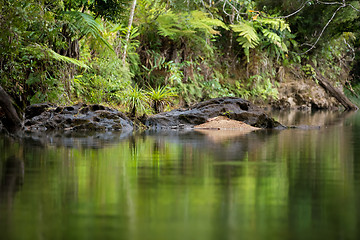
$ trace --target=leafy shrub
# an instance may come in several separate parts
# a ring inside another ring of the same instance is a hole
[[[116,103],[121,103],[123,96],[122,92],[124,91],[131,82],[131,76],[127,67],[124,67],[120,59],[116,59],[112,60],[108,59],[97,58],[92,62],[90,70],[81,75],[76,76],[73,80],[72,85],[72,90],[77,100],[84,100],[91,103],[99,103],[103,102]]]

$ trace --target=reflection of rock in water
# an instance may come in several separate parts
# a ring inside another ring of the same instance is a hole
[[[262,130],[251,132],[247,134],[233,133],[233,131],[221,131],[212,130],[206,131],[207,134],[197,131],[191,131],[186,130],[182,131],[147,132],[147,137],[154,139],[156,144],[155,148],[157,151],[160,142],[165,149],[171,142],[179,146],[179,155],[180,161],[178,167],[182,174],[186,175],[193,174],[194,169],[198,170],[199,166],[207,166],[211,165],[214,172],[214,176],[223,184],[229,183],[235,178],[244,174],[243,167],[249,163],[247,157],[258,153],[259,149],[263,148],[270,139],[282,132],[279,130]],[[228,133],[220,136],[215,136],[209,135],[210,131]],[[173,170],[173,164],[168,166]],[[255,161],[249,164],[258,164]],[[140,140],[137,135],[135,139]],[[163,168],[167,168],[164,164]]]
[[[128,131],[124,130],[112,132],[111,131],[105,132],[70,132],[48,132],[28,133],[24,134],[23,140],[25,144],[33,145],[42,147],[49,146],[62,146],[72,148],[79,148],[83,147],[96,148],[101,148],[107,145],[111,144],[115,144],[131,136],[132,131],[128,130]]]
[[[226,184],[230,183],[232,179],[237,177],[243,174],[243,168],[244,164],[249,164],[245,158],[250,155],[255,154],[262,148],[269,139],[282,132],[278,130],[264,130],[252,132],[246,134],[234,131],[212,131],[216,136],[211,134],[211,130],[204,133],[195,130],[192,134],[188,133],[185,135],[179,136],[179,140],[186,143],[184,146],[186,152],[187,152],[186,148],[196,149],[200,152],[207,152],[213,160],[214,171],[214,175],[219,179],[222,184]],[[224,134],[217,135],[217,132],[221,132]]]
[[[239,137],[244,136],[253,131],[251,130],[225,130],[201,129],[196,129],[195,131],[200,133],[207,137],[207,138],[215,144],[221,144],[222,142],[238,138]]]
[[[196,130],[197,131],[167,131],[152,133],[154,132],[147,132],[150,136],[156,139],[158,138],[170,142],[179,143],[183,145],[183,148],[189,148],[189,153],[195,149],[198,149],[199,151],[206,152],[213,156],[216,161],[242,161],[245,155],[262,147],[263,143],[272,136],[280,132],[277,130],[262,130],[245,134],[240,131],[236,131],[208,130],[204,132]]]
[[[10,157],[4,162],[3,167],[3,169],[1,178],[0,189],[0,203],[5,204],[9,207],[11,207],[14,200],[15,193],[19,190],[23,183],[24,177],[24,162],[18,158],[14,157]]]

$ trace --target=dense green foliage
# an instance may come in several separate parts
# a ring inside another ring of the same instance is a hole
[[[146,98],[138,97],[136,105],[129,95],[134,90],[143,91],[144,97],[153,94],[155,90],[173,88],[170,99],[166,98],[166,103],[173,101],[177,104],[186,105],[197,101],[220,96],[236,96],[267,101],[277,98],[276,86],[282,79],[283,68],[306,69],[307,64],[312,64],[334,79],[346,68],[354,74],[356,83],[359,73],[359,60],[357,55],[359,46],[359,1],[334,2],[328,1],[304,1],[240,0],[198,1],[140,0],[135,2],[128,0],[64,0],[48,1],[0,0],[0,24],[2,31],[0,38],[0,83],[14,99],[18,107],[22,108],[28,104],[47,101],[62,103],[81,101],[93,103],[105,103],[125,107],[135,115],[137,111],[150,113],[151,103],[155,112],[164,110]],[[128,29],[130,6],[136,3],[136,8],[130,30]]]

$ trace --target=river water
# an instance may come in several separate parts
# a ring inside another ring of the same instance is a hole
[[[263,130],[244,135],[235,131],[173,131],[153,133],[117,134],[86,136],[61,136],[48,134],[44,136],[29,136],[22,140],[16,140],[0,135],[0,239],[12,240],[35,239],[106,239],[155,240],[268,239],[360,239],[360,113],[317,112],[311,113],[286,112],[272,114],[276,119],[288,125],[311,125],[316,127],[278,131]]]

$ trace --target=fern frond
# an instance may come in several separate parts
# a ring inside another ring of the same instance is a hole
[[[220,33],[213,28],[218,27],[222,27],[227,29],[226,25],[221,21],[217,19],[210,18],[207,13],[199,11],[192,11],[189,13],[173,13],[172,11],[168,11],[168,12],[158,17],[157,21],[158,23],[158,30],[160,35],[169,37],[173,39],[176,39],[183,36],[193,37],[198,33],[202,33],[210,37],[215,35]]]
[[[262,32],[265,37],[272,43],[277,44],[275,43],[280,43],[282,40],[276,33],[267,29],[262,29]]]
[[[289,30],[287,31],[291,32],[290,25],[289,24],[284,21],[286,20],[281,19],[280,22],[280,31]]]
[[[204,12],[195,10],[191,12],[191,18],[189,21],[190,25],[191,23],[192,28],[196,29],[202,32],[207,32],[213,35],[219,34],[219,32],[214,30],[214,27],[221,27],[227,30],[228,30],[228,27],[221,21],[217,19],[211,18],[210,19],[209,14]]]
[[[173,40],[176,36],[176,35],[183,31],[183,27],[185,27],[179,24],[180,20],[179,16],[170,11],[158,17],[157,21],[158,23],[158,30],[160,35],[172,38]]]
[[[239,23],[241,24],[232,25],[230,26],[234,32],[238,33],[239,34],[239,38],[237,40],[242,47],[245,48],[254,48],[259,44],[260,40],[256,31],[254,27],[249,23]]]
[[[284,30],[288,30],[290,33],[291,31],[289,24],[287,24],[285,20],[281,19],[276,19],[262,18],[258,18],[257,20],[260,24],[269,26],[271,28],[275,30],[284,31]]]
[[[239,44],[240,45],[244,48],[246,49],[255,48],[257,45],[258,44],[254,45],[254,42],[249,42],[246,38],[240,37],[238,38],[237,39],[237,40]]]

